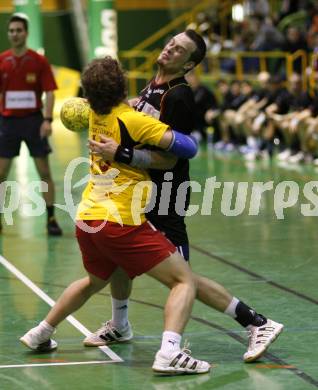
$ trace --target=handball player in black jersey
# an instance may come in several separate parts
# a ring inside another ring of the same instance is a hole
[[[177,191],[180,184],[190,180],[189,171],[189,160],[181,159],[176,160],[174,157],[170,156],[174,165],[168,169],[148,169],[152,180],[157,185],[157,195],[154,207],[146,214],[148,220],[154,224],[156,228],[164,232],[177,248],[186,260],[189,260],[189,244],[184,217],[184,213],[180,215],[177,211],[180,207],[176,209],[176,201]],[[185,78],[182,76],[166,82],[158,83],[159,77],[154,78],[141,93],[135,109],[156,117],[158,119],[185,134],[190,134],[193,129],[194,123],[195,104],[192,91]],[[162,199],[160,206],[160,194],[166,195],[162,188],[163,183],[171,179],[171,194],[169,191],[167,199]],[[190,189],[187,192],[185,205],[180,205],[185,211],[188,207],[190,198]],[[171,172],[170,174],[166,175],[167,172]]]
[[[195,108],[193,93],[184,76],[189,71],[202,61],[206,52],[206,48],[203,38],[192,30],[186,30],[170,39],[160,54],[157,60],[158,70],[156,75],[142,91],[139,97],[131,100],[130,104],[137,110],[143,112],[156,118],[185,134],[190,134],[193,129]],[[108,151],[113,150],[115,161],[122,162],[136,167],[148,169],[152,180],[157,185],[157,195],[154,207],[146,214],[148,220],[172,242],[183,256],[185,260],[189,260],[189,242],[184,219],[186,210],[189,204],[190,194],[188,190],[184,205],[176,205],[176,199],[177,189],[181,183],[190,180],[188,160],[179,159],[165,152],[147,149],[139,150],[125,144],[118,145],[113,140],[99,146]],[[249,341],[248,349],[243,358],[245,362],[251,362],[262,356],[269,346],[283,330],[283,325],[266,318],[232,295],[222,286],[216,282],[200,275],[193,274],[197,285],[197,299],[209,306],[232,317],[241,325],[247,329]],[[132,328],[128,320],[128,304],[132,286],[132,282],[124,272],[119,269],[112,276],[111,284],[112,306],[112,319],[104,323],[102,327],[84,339],[84,346],[100,346],[115,343],[126,342],[133,338]],[[171,181],[171,192],[162,190],[162,186]]]

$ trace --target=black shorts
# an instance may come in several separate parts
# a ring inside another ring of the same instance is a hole
[[[23,140],[26,144],[32,157],[45,157],[52,151],[50,146],[46,137],[41,139],[40,134],[40,127],[43,121],[43,115],[39,112],[23,117],[0,117],[0,157],[5,158],[12,158],[19,155],[21,143]]]

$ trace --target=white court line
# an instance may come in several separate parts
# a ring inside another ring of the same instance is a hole
[[[0,254],[0,264],[1,264],[21,281],[37,295],[50,306],[52,307],[55,305],[55,301],[49,297],[46,293],[37,286],[27,277],[21,272],[12,264],[2,256]],[[65,319],[70,323],[83,334],[86,336],[90,335],[91,333],[86,327],[71,315],[70,315]],[[114,352],[106,346],[100,346],[99,349],[107,355],[115,362],[123,362],[123,360]]]
[[[0,365],[0,369],[15,368],[37,367],[48,366],[61,366],[80,365],[99,364],[105,364],[114,363],[113,359],[112,361],[96,361],[76,362],[62,362],[42,363],[19,364],[11,365]]]

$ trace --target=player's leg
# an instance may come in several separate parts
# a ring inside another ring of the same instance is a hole
[[[50,169],[48,155],[43,157],[35,157],[34,159],[35,165],[41,180],[46,183],[48,188],[47,192],[43,191],[43,197],[45,201],[47,209],[47,229],[49,235],[58,236],[62,235],[62,231],[55,218],[54,211],[55,192],[55,188]]]
[[[85,303],[91,296],[99,291],[106,286],[108,282],[89,273],[88,276],[74,282],[67,287],[49,312],[45,319],[37,326],[28,331],[25,335],[20,338],[20,341],[32,350],[52,350],[57,347],[57,343],[53,340],[51,338],[58,324],[62,321],[69,315],[73,313],[85,304]]]
[[[196,299],[197,299],[208,306],[233,318],[242,326],[247,329],[249,341],[248,350],[242,358],[247,362],[253,361],[260,357],[283,330],[283,325],[266,318],[240,300],[233,296],[226,288],[215,281],[206,277],[193,273],[192,275],[197,287],[197,292]],[[189,246],[187,243],[177,246],[177,250],[188,263],[190,255]],[[187,235],[186,230],[184,235]]]
[[[131,293],[132,289],[132,281],[127,274],[122,268],[118,267],[112,275],[110,285],[112,305],[112,319],[111,321],[114,326],[119,329],[123,329],[127,327],[128,323],[128,313],[129,297]]]
[[[107,249],[110,258],[114,263],[123,268],[132,279],[137,276],[146,273],[170,287],[171,291],[165,307],[165,330],[163,337],[162,346],[155,358],[154,369],[168,373],[182,372],[187,373],[197,373],[209,371],[210,367],[208,363],[195,360],[186,352],[180,349],[181,334],[189,317],[196,291],[191,271],[172,243],[165,238],[152,224],[146,222],[139,226],[124,226],[108,223],[110,240],[98,240],[99,251],[103,252]]]
[[[191,313],[192,307],[196,292],[196,288],[192,278],[192,272],[186,264],[180,254],[177,251],[173,254],[146,273],[170,288],[170,293],[165,306],[165,330],[169,330],[178,333],[182,333]]]
[[[229,305],[232,299],[232,295],[222,286],[216,282],[212,280],[197,274],[193,273],[193,276],[196,282],[197,288],[197,299],[208,306],[213,308],[221,312],[225,312],[226,309]]]
[[[259,358],[268,348],[272,342],[276,339],[283,329],[283,325],[267,318],[260,314],[240,300],[230,294],[223,286],[212,280],[194,273],[193,276],[197,286],[197,299],[208,306],[228,315],[234,319],[242,326],[247,329],[249,341],[248,349],[243,358],[245,362],[252,362]]]
[[[64,319],[78,309],[94,294],[106,286],[112,274],[117,267],[105,253],[100,252],[95,240],[95,234],[91,233],[89,229],[83,229],[83,225],[78,223],[76,229],[76,234],[82,255],[83,264],[88,274],[85,278],[78,280],[69,285],[66,289],[43,321],[36,327],[27,332],[20,340],[28,347],[35,350],[51,350],[57,348],[57,343],[50,338],[54,332],[57,325]],[[90,224],[100,224],[100,221],[89,221],[84,226],[90,228]],[[101,235],[98,239],[104,239]]]
[[[165,305],[164,316],[164,331],[162,337],[161,348],[157,353],[152,367],[155,372],[170,373],[187,373],[191,374],[208,372],[210,369],[210,364],[191,357],[190,352],[184,349],[182,351],[180,345],[183,331],[189,319],[191,312],[196,292],[196,288],[192,277],[192,273],[190,269],[186,264],[180,254],[176,252],[146,273],[169,287],[171,290]]]
[[[0,184],[6,181],[8,175],[10,170],[13,158],[19,155],[19,151],[21,143],[21,140],[19,136],[19,132],[16,125],[16,119],[6,118],[0,116]],[[5,193],[6,192],[2,191],[1,192],[0,206],[2,207],[4,201]],[[2,229],[2,225],[1,216],[0,217],[0,233]]]
[[[131,325],[128,319],[128,311],[129,297],[131,293],[132,285],[132,281],[121,267],[118,267],[112,275],[110,285],[111,285],[112,319],[107,321],[98,329],[92,334],[87,336],[83,341],[84,345],[90,347],[106,345],[112,344],[116,342],[126,342],[132,339],[133,333]],[[177,248],[181,254],[182,253],[188,260],[188,245],[183,250],[187,250],[184,255],[182,247]]]
[[[31,156],[33,157],[36,168],[41,180],[47,184],[47,191],[42,192],[47,208],[47,230],[49,235],[56,236],[62,235],[62,231],[55,218],[54,213],[55,188],[50,168],[48,155],[52,152],[47,137],[40,137],[40,128],[43,121],[43,118],[41,114],[37,114],[26,117],[24,125],[28,130],[28,131],[24,133],[23,139],[28,147]]]
[[[131,325],[128,319],[128,315],[129,297],[131,293],[132,285],[132,281],[127,274],[122,268],[118,267],[111,276],[110,282],[111,292],[112,314],[112,318],[104,323],[98,330],[86,337],[83,341],[84,345],[90,347],[94,347],[116,343],[127,342],[133,338],[133,333]]]
[[[6,181],[11,165],[12,159],[4,158],[0,157],[0,184],[4,183]],[[5,201],[5,192],[3,188],[0,194],[0,204],[1,210]],[[1,214],[0,217],[0,233],[2,230],[2,223]]]
[[[108,280],[104,280],[90,274],[84,278],[76,281],[71,284],[62,294],[54,306],[50,311],[45,319],[51,326],[55,327],[70,314],[74,313],[76,311],[85,304],[85,303],[92,295],[96,293],[102,289],[108,284]]]

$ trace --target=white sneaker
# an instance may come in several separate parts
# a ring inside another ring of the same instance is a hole
[[[277,155],[277,159],[280,161],[285,161],[290,157],[292,153],[290,149],[285,149],[285,150],[281,152]]]
[[[244,155],[244,159],[247,161],[254,161],[256,160],[258,156],[258,152],[256,151],[251,151],[249,152]]]
[[[168,357],[162,354],[160,350],[156,353],[155,359],[152,367],[153,371],[158,373],[173,374],[201,374],[209,372],[212,366],[207,362],[195,359],[191,357],[191,351],[187,349],[182,349],[174,352]]]
[[[270,155],[268,151],[267,150],[263,150],[259,152],[259,158],[266,161],[270,160]]]
[[[298,152],[292,155],[288,158],[288,162],[291,163],[296,163],[303,162],[305,159],[305,154],[301,151]]]
[[[38,326],[34,328],[30,329],[25,335],[20,338],[20,340],[24,345],[33,350],[44,352],[51,351],[56,349],[58,345],[56,341],[51,339],[46,332],[45,336],[44,337],[43,333],[38,330]]]
[[[117,329],[112,325],[111,321],[107,321],[107,322],[103,324],[101,328],[100,328],[95,332],[88,336],[83,340],[83,345],[93,347],[109,345],[109,344],[127,342],[133,338],[133,333],[132,328],[129,322],[125,329]]]
[[[311,153],[308,152],[306,153],[305,154],[304,162],[307,164],[309,164],[313,163],[314,158],[313,157]]]
[[[226,143],[223,141],[219,141],[214,144],[214,149],[217,150],[221,150],[225,147]]]
[[[243,356],[243,360],[246,362],[251,362],[256,360],[264,354],[267,349],[270,345],[279,335],[282,331],[284,327],[282,324],[273,321],[268,318],[267,323],[259,327],[254,326],[250,326],[248,332],[249,343],[247,352]]]

